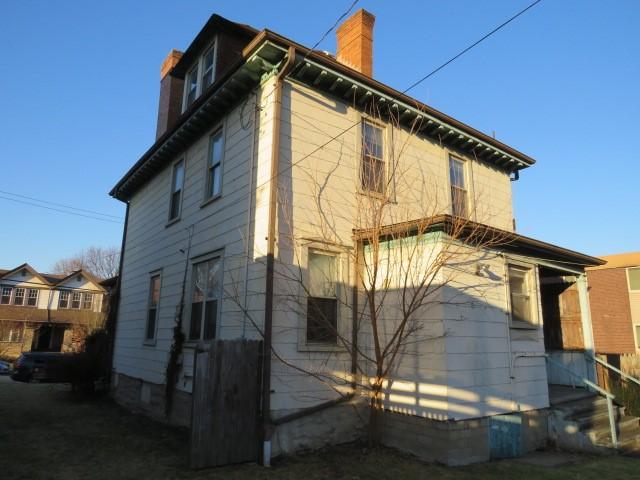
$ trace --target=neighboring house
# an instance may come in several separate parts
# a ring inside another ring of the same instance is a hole
[[[97,278],[87,272],[80,270],[67,275],[39,273],[26,263],[11,270],[0,270],[0,355],[11,359],[16,358],[22,351],[74,351],[81,348],[84,337],[91,330],[102,324],[105,295],[106,291]]]
[[[274,455],[351,439],[358,435],[360,418],[348,405],[319,409],[336,399],[336,391],[299,368],[348,378],[352,369],[371,370],[363,358],[352,359],[342,351],[334,333],[318,327],[319,310],[338,332],[350,332],[353,312],[365,314],[356,277],[362,273],[350,252],[364,246],[357,205],[362,198],[391,198],[407,222],[390,222],[388,233],[403,226],[408,232],[424,218],[424,207],[435,205],[425,253],[442,250],[454,219],[463,218],[509,240],[462,262],[447,263],[437,278],[444,279],[459,271],[459,277],[438,297],[442,303],[419,319],[425,330],[441,333],[414,343],[411,354],[402,353],[384,395],[385,419],[380,441],[428,458],[454,464],[488,459],[490,454],[489,418],[516,412],[527,432],[525,449],[537,447],[546,440],[545,410],[549,407],[549,384],[569,381],[546,370],[545,354],[580,367],[582,374],[594,379],[594,370],[577,352],[594,351],[584,266],[603,264],[601,260],[514,233],[511,184],[534,160],[515,149],[373,79],[373,15],[360,10],[338,29],[338,56],[311,50],[268,30],[259,31],[213,15],[184,53],[173,50],[162,65],[156,141],[110,192],[127,205],[120,296],[115,337],[112,384],[115,399],[159,417],[163,414],[165,385],[176,320],[181,319],[186,340],[180,353],[171,422],[189,424],[195,353],[198,345],[214,339],[261,338],[260,330],[269,333],[272,349],[264,368],[261,403],[265,407],[263,439]],[[403,177],[390,164],[393,139],[403,140]],[[276,427],[277,419],[290,419],[307,407],[318,413]],[[300,301],[298,309],[281,300],[292,288]],[[359,331],[362,351],[371,351],[371,335]],[[380,237],[387,250],[394,253],[399,245]],[[309,289],[300,289],[299,280],[308,280]]]
[[[609,363],[620,366],[620,356],[640,353],[640,252],[633,252],[599,257],[607,263],[601,266],[588,268],[587,273],[596,353],[606,355]]]

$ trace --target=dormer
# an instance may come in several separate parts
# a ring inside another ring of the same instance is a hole
[[[173,127],[178,119],[200,98],[205,95],[211,86],[232,66],[241,59],[242,50],[258,32],[251,27],[231,22],[217,15],[213,15],[204,27],[185,51],[172,50],[162,63],[161,72],[160,94],[156,140]]]

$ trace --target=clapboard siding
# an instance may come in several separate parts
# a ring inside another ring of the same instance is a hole
[[[122,278],[122,288],[114,357],[114,370],[153,383],[163,383],[177,309],[182,297],[182,286],[186,267],[188,268],[183,323],[186,334],[188,329],[190,284],[192,258],[219,251],[223,259],[223,298],[219,323],[219,338],[259,337],[252,325],[244,320],[238,305],[244,303],[244,276],[248,273],[247,307],[255,319],[262,320],[263,305],[264,267],[259,249],[266,232],[263,217],[257,215],[256,209],[265,209],[265,198],[251,189],[258,183],[269,180],[270,138],[272,115],[272,97],[264,95],[272,90],[272,81],[247,99],[246,105],[237,106],[218,122],[212,123],[210,130],[174,160],[185,159],[185,175],[180,220],[167,226],[172,165],[167,166],[137,192],[131,200]],[[219,128],[223,128],[225,138],[221,197],[203,206],[209,138]],[[162,280],[155,345],[145,345],[143,340],[145,327],[150,272],[161,270]],[[190,391],[193,371],[193,348],[187,343],[182,360],[182,373],[178,382],[178,387]],[[185,256],[190,241],[188,228],[192,228],[189,258]],[[257,102],[262,108],[255,116]]]

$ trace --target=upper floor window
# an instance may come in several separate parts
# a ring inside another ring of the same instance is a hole
[[[337,256],[326,252],[309,251],[308,260],[308,276],[309,280],[307,304],[307,318],[306,337],[307,343],[320,343],[335,344],[337,340],[337,324],[338,310],[337,287]]]
[[[80,308],[81,300],[81,293],[79,292],[73,292],[71,298],[71,308],[75,309],[79,309]]]
[[[449,160],[449,166],[451,189],[451,194],[452,214],[457,217],[461,217],[466,218],[468,214],[467,195],[465,176],[465,165],[463,161],[450,155]]]
[[[15,305],[20,305],[20,306],[24,305],[25,293],[25,289],[23,288],[16,288],[13,303]]]
[[[206,195],[206,199],[213,198],[221,194],[221,166],[224,149],[224,142],[222,130],[218,130],[211,138],[210,141],[209,156],[207,166]]]
[[[215,50],[215,46],[207,51],[204,55],[202,59],[202,93],[213,83],[214,79],[214,72]]]
[[[532,297],[533,297],[533,269],[516,265],[508,265],[508,275],[511,310],[511,318],[512,326],[521,327],[536,327],[537,323],[534,317]]]
[[[28,291],[27,304],[29,306],[37,306],[38,295],[39,291],[38,289],[29,289]]]
[[[170,209],[169,216],[169,220],[173,220],[179,217],[181,209],[181,203],[184,180],[184,160],[179,160],[173,167],[171,187]]]
[[[13,288],[11,287],[6,287],[6,286],[1,288],[0,300],[0,304],[4,304],[6,305],[10,304],[11,300],[12,292]]]
[[[154,340],[156,335],[156,329],[158,313],[158,308],[160,296],[161,277],[159,274],[155,274],[150,277],[149,297],[148,301],[147,318],[145,334],[145,340]]]
[[[222,296],[222,271],[220,258],[215,258],[210,260],[194,264],[192,278],[192,294],[189,339],[194,340],[205,339],[213,339],[216,335],[216,328],[219,306]]]
[[[372,192],[378,194],[384,194],[386,183],[386,169],[383,152],[383,133],[382,128],[364,119],[362,125],[362,147],[361,170],[360,174],[361,178],[361,189],[366,192]]]
[[[63,290],[59,292],[59,300],[58,307],[62,309],[70,308],[69,307],[70,292],[66,290]]]
[[[198,65],[196,64],[188,73],[185,80],[185,105],[184,109],[188,108],[195,100],[197,96],[198,82]]]
[[[91,293],[84,293],[83,296],[82,308],[87,310],[91,310],[93,305],[93,294]]]
[[[640,267],[635,267],[633,268],[628,268],[627,270],[628,282],[630,291],[640,291]]]

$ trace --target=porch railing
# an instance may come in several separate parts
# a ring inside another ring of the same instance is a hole
[[[632,376],[624,372],[616,367],[601,359],[593,356],[585,352],[585,357],[593,362],[595,362],[612,371],[618,374],[619,376],[640,386],[640,379]]]
[[[615,418],[614,414],[613,401],[615,397],[613,394],[602,388],[585,377],[575,372],[561,363],[547,355],[545,357],[548,363],[553,366],[559,368],[568,373],[572,380],[572,387],[575,388],[577,384],[573,382],[574,379],[586,388],[591,390],[595,393],[602,395],[606,398],[611,435],[612,444],[614,448],[618,448],[618,442]]]

